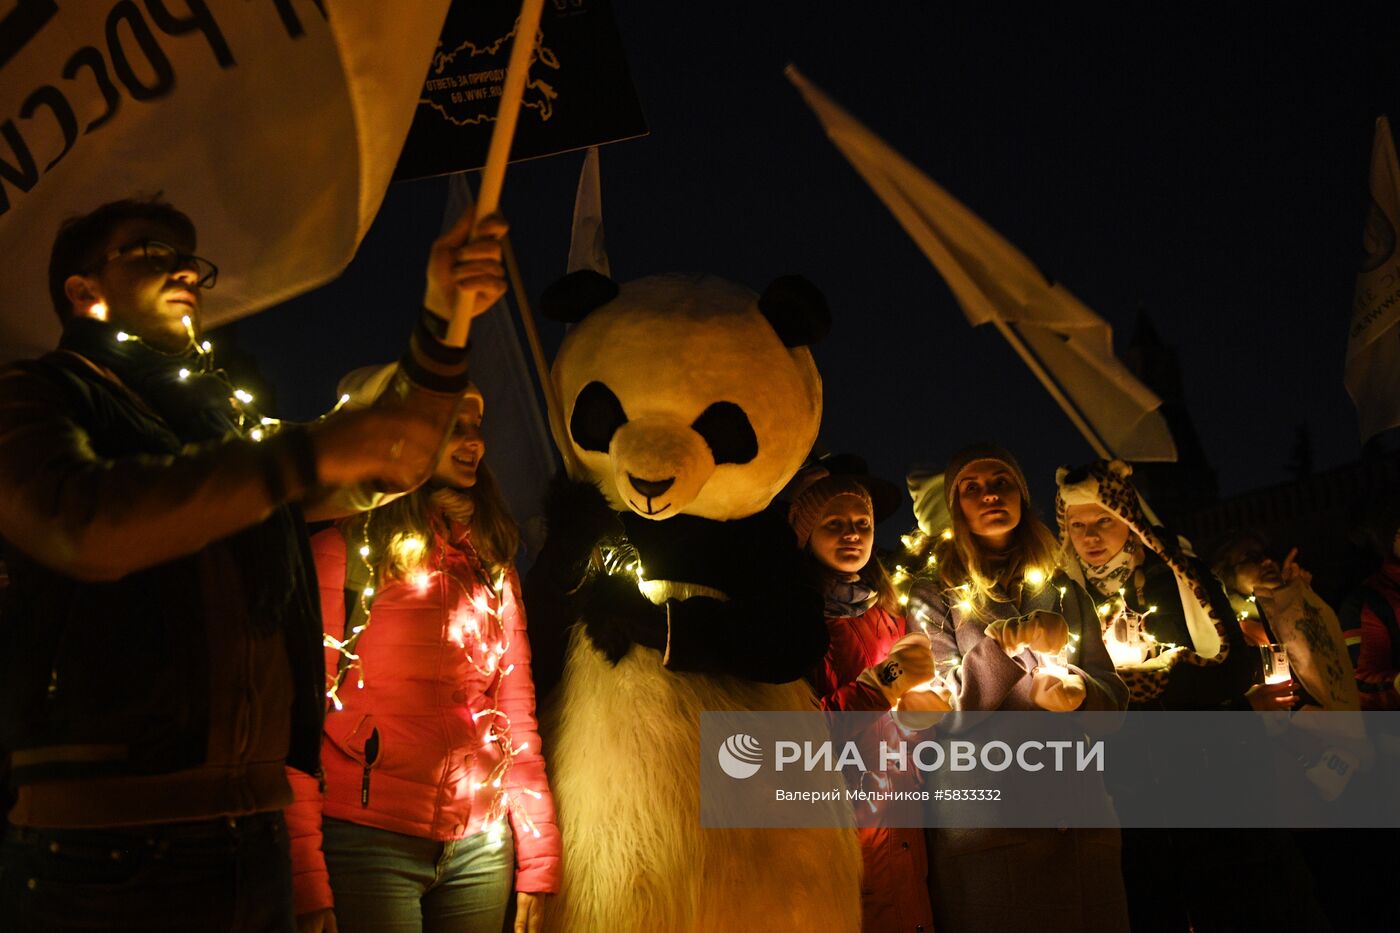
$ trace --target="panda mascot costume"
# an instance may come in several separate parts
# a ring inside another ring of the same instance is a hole
[[[802,678],[825,656],[827,640],[820,589],[781,511],[769,504],[802,463],[817,435],[821,412],[821,381],[807,346],[827,334],[831,316],[820,293],[801,277],[778,278],[762,295],[712,276],[655,275],[620,286],[594,272],[575,272],[549,288],[540,303],[546,316],[572,324],[551,370],[563,420],[552,427],[561,450],[571,454],[579,475],[554,482],[545,504],[548,537],[525,586],[538,690],[554,693],[544,715],[549,769],[564,842],[563,888],[548,906],[546,927],[562,933],[714,933],[718,931],[859,931],[861,857],[853,829],[704,829],[699,818],[699,721],[704,710],[816,710],[811,689]]]

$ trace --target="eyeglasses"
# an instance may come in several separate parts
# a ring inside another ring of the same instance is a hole
[[[196,286],[205,289],[212,289],[217,282],[218,268],[210,261],[194,254],[184,252],[169,244],[159,240],[147,239],[119,247],[111,251],[102,262],[88,270],[91,274],[96,272],[117,257],[139,255],[153,270],[168,276],[179,269],[191,268],[197,273]]]

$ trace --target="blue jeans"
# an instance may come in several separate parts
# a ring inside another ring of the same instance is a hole
[[[513,838],[508,828],[500,844],[494,846],[485,833],[444,843],[328,818],[323,821],[323,849],[335,902],[335,915],[341,933],[501,933],[511,888],[514,863]]]
[[[290,933],[294,930],[288,838],[280,810],[242,818],[88,830],[36,829],[8,826],[0,850],[0,930],[51,933],[74,931],[200,931],[204,933]]]

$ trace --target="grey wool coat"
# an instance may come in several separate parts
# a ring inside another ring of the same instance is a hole
[[[1128,915],[1120,867],[1119,829],[943,828],[929,830],[930,889],[936,929],[942,933],[994,933],[1022,929],[1045,933],[1129,933]],[[953,666],[954,709],[962,711],[1036,710],[1031,700],[1032,673],[1040,663],[1029,649],[1013,659],[984,632],[993,620],[1023,616],[1037,609],[1060,612],[1066,619],[1074,647],[1067,655],[1069,669],[1083,677],[1087,693],[1081,710],[1126,710],[1129,695],[1104,646],[1094,604],[1081,586],[1058,572],[1044,587],[1013,602],[989,604],[980,614],[956,607],[962,596],[930,580],[917,581],[911,589],[907,616],[910,630],[927,632],[940,671]],[[1085,792],[1107,798],[1100,782]]]

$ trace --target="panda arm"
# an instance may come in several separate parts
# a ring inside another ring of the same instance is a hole
[[[544,503],[547,536],[544,546],[524,581],[524,600],[530,621],[534,679],[538,696],[545,697],[561,679],[572,625],[579,620],[579,585],[587,568],[587,562],[598,539],[618,531],[618,520],[599,490],[590,483],[573,481],[561,474],[551,481]]]
[[[774,528],[747,526],[735,541],[733,573],[726,585],[727,600],[703,597],[667,602],[669,633],[666,663],[673,670],[724,673],[762,682],[784,683],[802,678],[824,660],[829,644],[819,580],[792,542],[791,533],[785,522]]]

